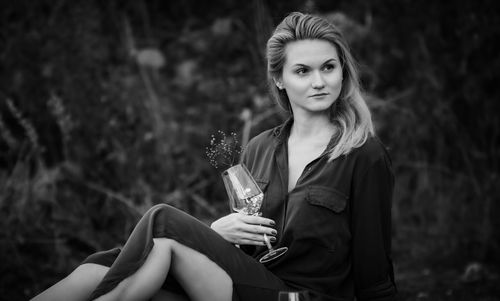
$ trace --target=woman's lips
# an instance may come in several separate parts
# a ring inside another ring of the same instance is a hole
[[[325,96],[330,94],[328,93],[319,93],[315,94],[308,97],[320,97]]]

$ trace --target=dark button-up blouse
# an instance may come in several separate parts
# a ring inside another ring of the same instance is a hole
[[[265,193],[262,209],[263,216],[275,220],[278,233],[276,247],[286,246],[290,249],[285,255],[266,264],[270,270],[292,287],[309,290],[315,300],[365,300],[393,300],[396,292],[391,259],[391,204],[394,180],[389,157],[384,147],[376,137],[371,137],[360,147],[348,154],[329,162],[326,152],[306,166],[294,189],[288,193],[288,165],[287,140],[293,120],[290,119],[282,125],[262,133],[251,140],[246,147],[241,160],[249,169]],[[241,246],[243,250],[256,258],[262,256],[268,249],[264,247]]]

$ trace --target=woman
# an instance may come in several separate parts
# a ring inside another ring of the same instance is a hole
[[[234,213],[221,218],[208,227],[186,214],[167,205],[156,205],[145,214],[121,251],[117,249],[92,255],[70,275],[40,295],[34,300],[145,300],[149,299],[184,300],[276,300],[279,290],[308,290],[314,300],[393,300],[396,292],[390,253],[391,204],[393,185],[393,176],[388,155],[374,133],[370,113],[361,95],[354,61],[338,29],[319,17],[293,12],[279,24],[267,44],[268,74],[272,91],[281,107],[290,113],[290,118],[282,125],[262,133],[250,141],[241,159],[264,189],[263,217],[250,216]],[[281,257],[264,265],[257,261],[266,251],[263,233],[269,236],[276,247],[286,246],[290,249]]]

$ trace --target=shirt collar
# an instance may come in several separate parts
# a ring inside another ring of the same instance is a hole
[[[273,135],[275,138],[276,144],[279,145],[283,144],[289,136],[291,129],[292,124],[293,126],[293,117],[289,117],[285,122],[278,126],[273,130]],[[325,150],[322,155],[324,155],[330,151],[337,143],[337,138],[339,138],[335,135],[331,137],[329,142]]]
[[[278,126],[273,130],[273,136],[275,137],[277,144],[282,144],[288,137],[290,133],[291,127],[293,123],[293,117],[289,117],[285,122]]]

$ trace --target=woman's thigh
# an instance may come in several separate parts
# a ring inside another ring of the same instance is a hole
[[[203,254],[222,268],[230,275],[235,285],[241,284],[245,285],[274,289],[286,288],[285,284],[262,264],[252,257],[230,243],[204,223],[184,212],[168,205],[159,205],[152,208],[156,211],[151,218],[155,221],[152,223],[154,230],[152,234],[155,237],[164,237],[172,239]]]
[[[245,300],[247,295],[252,295],[252,300],[274,300],[277,296],[277,292],[288,288],[283,282],[263,265],[253,258],[231,244],[205,224],[186,213],[171,206],[165,205],[156,205],[146,212],[139,222],[120,253],[117,257],[105,279],[99,286],[101,292],[109,291],[120,281],[124,279],[134,272],[143,264],[153,245],[153,238],[167,238],[172,239],[183,245],[203,254],[220,267],[230,276],[233,282],[233,295],[235,300]],[[170,290],[169,284],[173,284],[173,288],[176,292],[178,283],[169,275],[163,287]]]

